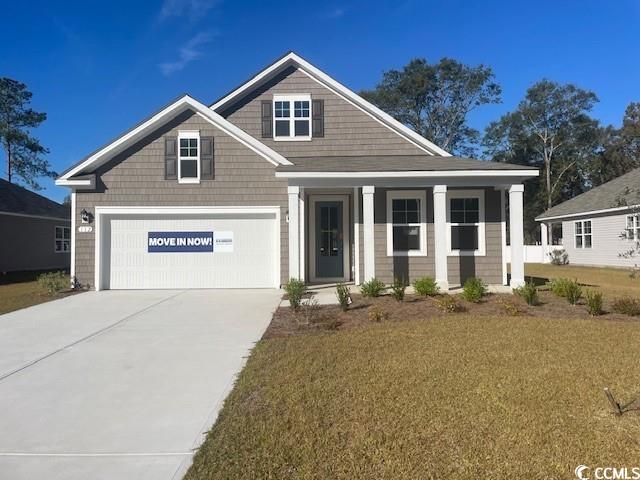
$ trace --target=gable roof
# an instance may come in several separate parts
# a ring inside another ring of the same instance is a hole
[[[536,217],[537,221],[563,218],[582,215],[590,213],[603,213],[607,211],[621,211],[640,204],[640,168],[638,168],[566,201],[555,206]]]
[[[430,155],[447,156],[451,155],[444,150],[401,123],[383,111],[305,60],[294,52],[289,52],[236,88],[215,102],[211,107],[214,111],[220,111],[248,94],[291,66],[297,68],[311,78],[388,128],[423,150]]]
[[[70,219],[71,213],[70,205],[62,205],[36,193],[2,179],[0,179],[0,214],[8,213],[14,215],[21,215],[62,219]]]
[[[227,134],[239,141],[256,153],[275,165],[286,165],[290,163],[287,159],[245,132],[200,102],[188,95],[184,95],[163,108],[109,143],[94,152],[61,174],[56,181],[56,185],[67,186],[86,186],[87,179],[80,180],[70,178],[79,175],[91,172],[108,161],[116,155],[186,110],[192,110]]]

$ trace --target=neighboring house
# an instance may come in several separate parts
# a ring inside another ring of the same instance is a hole
[[[510,196],[511,244],[515,252],[511,285],[523,284],[522,229],[523,180],[538,175],[537,169],[454,157],[400,123],[294,53],[289,53],[208,107],[185,94],[62,174],[56,184],[72,187],[73,223],[72,271],[80,283],[98,289],[279,287],[290,278],[301,278],[311,283],[360,282],[376,277],[390,284],[396,276],[408,280],[427,275],[434,276],[444,289],[474,275],[492,284],[506,284],[505,243],[505,196]]]
[[[70,265],[71,235],[70,206],[62,205],[19,186],[0,179],[0,250],[0,273],[31,270],[68,269]]]
[[[640,238],[640,180],[640,169],[635,169],[628,173],[601,185],[549,209],[535,219],[541,223],[543,250],[547,251],[548,233],[552,224],[562,223],[562,243],[571,264],[581,265],[631,267],[638,263],[638,258],[626,258],[620,255],[633,249]]]

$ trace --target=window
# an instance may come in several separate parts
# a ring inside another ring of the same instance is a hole
[[[387,192],[387,256],[409,256],[426,255],[426,191],[412,190]]]
[[[195,131],[180,131],[178,137],[178,179],[179,183],[199,183],[200,179],[200,139],[199,132]]]
[[[640,241],[640,214],[635,214],[633,215],[628,215],[626,218],[626,238],[629,240]]]
[[[575,248],[580,249],[588,248],[592,248],[592,227],[590,219],[585,221],[577,221],[574,223],[575,229]]]
[[[55,229],[55,253],[65,253],[70,251],[70,247],[71,231],[70,227],[56,226]]]
[[[484,191],[450,191],[448,195],[447,211],[448,225],[447,231],[449,251],[450,255],[485,255]]]
[[[274,138],[277,140],[311,140],[311,99],[310,95],[276,95],[274,98]]]

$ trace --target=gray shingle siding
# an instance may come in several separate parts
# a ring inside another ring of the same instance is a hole
[[[93,213],[96,206],[278,206],[281,210],[281,278],[284,282],[288,276],[288,230],[284,213],[287,208],[287,191],[286,182],[275,178],[273,165],[199,116],[189,113],[185,113],[126,151],[116,157],[97,171],[97,188],[95,192],[78,192],[76,196],[76,211],[77,227],[80,221],[80,212],[83,208]],[[213,136],[215,140],[215,180],[202,180],[200,184],[178,184],[177,180],[164,180],[164,135],[177,136],[179,129],[200,130],[202,136]],[[76,232],[76,276],[82,284],[94,285],[94,252],[95,238],[94,233],[82,233]]]
[[[219,113],[251,135],[286,157],[302,157],[323,155],[346,156],[391,154],[396,155],[418,155],[426,153],[411,143],[405,138],[383,126],[376,120],[297,69],[290,68],[236,104]],[[272,100],[274,94],[311,94],[312,99],[324,99],[324,138],[315,138],[310,141],[275,141],[270,138],[261,138],[261,101]]]

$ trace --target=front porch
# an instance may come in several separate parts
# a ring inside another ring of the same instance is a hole
[[[397,277],[409,283],[423,276],[433,276],[442,290],[458,287],[468,277],[480,277],[490,285],[519,286],[524,285],[523,226],[522,217],[524,188],[522,183],[508,183],[499,175],[474,180],[467,178],[441,178],[436,181],[423,177],[406,175],[399,178],[373,179],[298,177],[289,177],[287,218],[289,229],[289,277],[302,279],[312,285],[333,284],[339,282],[351,282],[357,285],[376,277],[389,285]],[[510,282],[507,273],[506,254],[507,234],[512,251]]]

